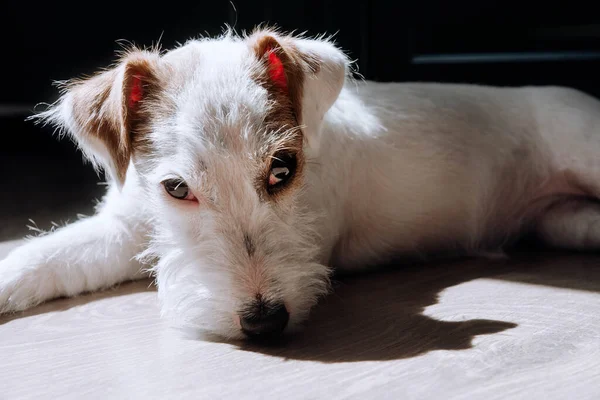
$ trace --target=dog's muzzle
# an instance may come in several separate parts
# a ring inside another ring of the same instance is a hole
[[[281,336],[289,320],[289,313],[283,303],[266,303],[260,300],[257,300],[248,305],[240,314],[240,322],[242,330],[251,340],[270,340]]]

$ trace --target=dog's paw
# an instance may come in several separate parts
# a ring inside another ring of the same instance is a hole
[[[28,268],[28,265],[19,260],[14,257],[9,257],[0,261],[0,314],[25,310],[42,302],[40,287],[41,282],[37,279],[34,269]]]

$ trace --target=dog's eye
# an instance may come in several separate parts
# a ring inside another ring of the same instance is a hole
[[[269,190],[273,190],[285,185],[294,174],[297,166],[296,156],[292,154],[282,153],[278,153],[273,156],[268,181],[268,186]]]
[[[183,181],[179,179],[168,179],[162,182],[162,183],[167,193],[174,198],[182,200],[194,200],[196,199],[189,189],[188,185]]]

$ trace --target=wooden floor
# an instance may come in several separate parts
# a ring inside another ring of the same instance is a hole
[[[336,292],[316,308],[304,333],[278,346],[262,347],[236,343],[217,343],[190,338],[171,328],[160,319],[156,291],[148,280],[125,284],[115,290],[48,303],[26,313],[0,317],[0,399],[181,399],[259,398],[312,399],[316,398],[393,399],[600,399],[600,257],[593,255],[523,255],[512,261],[473,260],[403,268],[347,279],[337,283]],[[0,259],[13,244],[5,243],[0,246]]]

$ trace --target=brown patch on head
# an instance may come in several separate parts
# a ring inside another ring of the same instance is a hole
[[[315,58],[308,54],[304,54],[297,50],[289,38],[276,38],[268,32],[259,32],[250,37],[250,43],[256,56],[262,64],[262,68],[258,70],[253,78],[265,87],[274,103],[274,107],[266,122],[276,128],[286,123],[290,126],[297,126],[302,120],[302,91],[306,73],[318,73],[319,65]],[[287,86],[287,91],[278,86],[270,77],[269,71],[272,67],[269,56],[271,52],[276,54],[283,65]]]
[[[266,89],[272,105],[271,109],[265,119],[265,127],[269,136],[264,172],[258,178],[256,184],[257,192],[266,198],[277,198],[300,184],[304,164],[303,147],[303,138],[301,126],[302,116],[302,99],[304,80],[307,74],[318,72],[319,65],[314,57],[308,54],[304,54],[297,50],[289,38],[276,38],[269,32],[258,32],[249,38],[251,46],[261,66],[255,72],[253,78]],[[280,152],[296,155],[297,165],[295,173],[286,186],[274,193],[268,193],[267,186],[273,157]],[[273,68],[283,67],[285,85],[278,79],[276,70],[274,75]]]
[[[158,66],[159,58],[158,54],[139,51],[134,51],[125,56],[118,66],[88,79],[73,81],[67,87],[67,95],[71,98],[72,115],[80,131],[75,133],[75,137],[83,142],[98,141],[103,143],[114,165],[114,171],[118,180],[123,183],[135,144],[143,141],[143,135],[147,130],[150,114],[146,103],[158,96],[161,86]]]
[[[270,199],[277,200],[287,193],[292,191],[302,185],[302,179],[305,163],[305,159],[302,147],[302,136],[298,129],[295,129],[288,134],[277,137],[270,141],[265,158],[262,160],[263,167],[255,179],[254,186],[262,201],[266,201]],[[296,162],[294,173],[285,184],[276,190],[269,190],[269,179],[273,161],[281,157],[282,154],[293,156]]]
[[[169,66],[162,62],[160,67],[158,67],[158,57],[154,60],[144,60],[140,63],[133,63],[129,62],[127,66],[130,70],[125,72],[129,79],[124,93],[132,95],[132,84],[137,80],[141,81],[142,93],[141,99],[134,104],[130,104],[128,109],[129,115],[127,128],[129,132],[129,138],[131,142],[131,150],[135,149],[136,153],[146,153],[150,150],[148,138],[151,128],[150,120],[154,117],[158,116],[166,117],[172,113],[173,105],[168,102],[168,97],[163,96],[168,78],[169,70]]]

